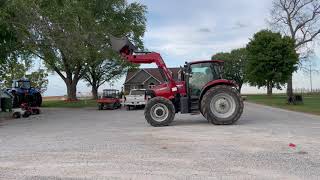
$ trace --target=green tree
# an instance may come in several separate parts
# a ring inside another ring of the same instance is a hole
[[[21,63],[22,62],[17,59],[17,52],[19,45],[19,43],[16,35],[13,29],[5,20],[7,15],[5,11],[3,11],[4,5],[4,1],[0,1],[0,10],[1,8],[0,15],[0,78],[4,81],[6,81],[7,74],[9,70],[6,68],[12,68],[12,65],[16,64],[21,67]],[[17,68],[15,69],[19,70],[21,69]],[[9,61],[13,60],[13,62]]]
[[[281,32],[286,35],[288,35],[295,40],[295,48],[300,54],[300,63],[308,57],[311,51],[311,47],[312,43],[320,34],[320,0],[273,0],[273,7],[271,10],[271,16],[270,23],[272,27],[276,30]],[[287,92],[288,96],[293,97],[293,90],[292,75],[288,78],[287,87]]]
[[[88,66],[88,70],[83,77],[83,78],[88,84],[88,86],[91,86],[93,99],[97,99],[98,97],[98,90],[100,86],[107,82],[118,80],[124,73],[128,68],[132,67],[132,64],[130,64],[121,60],[107,60],[101,59],[100,61],[96,60],[94,61],[97,63]]]
[[[272,88],[276,88],[280,89],[282,85],[284,85],[290,77],[293,72],[297,69],[297,64],[299,60],[298,55],[295,50],[295,41],[291,38],[286,36],[282,37],[280,33],[274,33],[268,30],[263,30],[257,33],[256,33],[247,46],[248,58],[246,69],[247,78],[250,84],[260,87],[267,87],[267,94],[270,95],[272,94]]]
[[[245,72],[245,68],[247,60],[247,52],[245,48],[242,48],[233,50],[229,53],[218,53],[212,56],[212,60],[223,60],[224,62],[224,78],[236,81],[238,85],[238,89],[240,93],[243,85],[246,81]]]
[[[41,93],[43,93],[47,90],[48,82],[48,78],[47,80],[48,74],[44,69],[39,69],[38,71],[32,72],[32,73],[25,76],[25,77],[31,81],[31,86],[40,90]]]
[[[44,69],[40,69],[37,71],[29,73],[31,74],[27,74],[32,68],[32,62],[31,58],[28,58],[24,60],[21,60],[21,57],[16,58],[16,56],[12,56],[5,59],[4,63],[0,66],[0,72],[2,72],[0,75],[0,79],[3,80],[4,86],[9,87],[11,87],[13,79],[14,80],[24,78],[24,77],[30,80],[32,84],[32,87],[35,87],[39,89],[43,92],[46,90],[48,84],[47,73]]]
[[[110,34],[117,36],[121,36],[128,35],[139,47],[143,47],[141,38],[145,31],[146,17],[145,19],[146,7],[138,3],[134,3],[128,4],[126,0],[24,0],[10,0],[6,6],[6,10],[15,15],[7,18],[10,23],[14,25],[15,29],[27,48],[44,61],[49,70],[55,71],[61,77],[65,83],[67,88],[67,95],[70,100],[76,100],[77,84],[89,68],[86,67],[96,63],[90,57],[90,50],[110,52],[108,41]]]
[[[31,66],[31,62],[30,59],[24,60],[26,61],[20,60],[14,56],[13,57],[9,57],[5,59],[3,64],[0,67],[0,73],[1,71],[0,78],[4,81],[4,85],[7,87],[11,87],[12,81],[18,79],[23,78],[28,70],[29,70]]]
[[[4,20],[9,15],[4,11],[0,11],[0,78],[3,82],[5,87],[11,87],[12,80],[18,79],[24,77],[25,74],[31,66],[30,56],[28,56],[26,52],[24,52],[20,42],[18,40],[17,35],[14,30],[12,26]],[[1,10],[4,6],[3,1],[0,5]]]

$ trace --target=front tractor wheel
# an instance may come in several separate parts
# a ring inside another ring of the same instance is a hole
[[[201,101],[201,111],[205,118],[210,122],[216,125],[229,125],[234,123],[239,119],[242,114],[243,110],[243,102],[241,97],[238,91],[234,88],[230,86],[220,85],[209,89],[203,97]]]
[[[156,127],[168,126],[174,119],[175,115],[175,109],[173,103],[169,100],[165,98],[161,97],[155,97],[151,99],[150,99],[147,104],[144,111],[145,117],[148,123],[153,126]]]

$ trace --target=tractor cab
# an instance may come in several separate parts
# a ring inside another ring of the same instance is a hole
[[[187,90],[187,94],[191,96],[195,96],[199,97],[203,88],[205,88],[207,84],[211,82],[216,80],[223,79],[223,70],[224,62],[222,61],[198,61],[196,62],[186,63],[184,73],[184,79],[186,83]]]
[[[103,92],[103,96],[101,97],[106,98],[119,98],[119,90],[113,89],[104,89]]]
[[[23,89],[28,90],[31,88],[31,84],[30,80],[24,79],[21,79],[17,80],[13,80],[12,87],[13,88]]]

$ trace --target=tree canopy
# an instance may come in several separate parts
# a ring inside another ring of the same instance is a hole
[[[233,50],[229,53],[218,53],[212,56],[212,60],[222,60],[225,62],[224,65],[224,78],[236,81],[239,87],[238,88],[239,92],[241,92],[242,85],[246,82],[245,72],[245,68],[247,60],[247,52],[245,48],[242,48]]]
[[[37,72],[33,72],[27,76],[27,72],[32,69],[32,60],[33,58],[31,52],[27,48],[23,46],[23,42],[18,38],[18,34],[15,28],[15,24],[8,22],[7,18],[15,16],[8,11],[6,4],[10,1],[1,1],[0,6],[1,11],[0,12],[0,78],[3,82],[5,87],[11,87],[12,80],[20,79],[24,77],[28,77],[33,81],[36,74],[40,79],[44,79],[47,77],[47,73],[43,70]],[[46,89],[46,85],[43,85]]]
[[[268,94],[272,94],[272,88],[281,88],[281,85],[283,85],[297,68],[297,64],[299,60],[298,55],[295,50],[295,41],[291,38],[287,36],[283,36],[279,33],[274,33],[268,30],[263,30],[257,33],[256,33],[247,46],[248,58],[246,69],[247,78],[250,84],[256,86],[261,87],[266,86],[268,90]]]
[[[98,97],[98,90],[100,86],[107,82],[115,81],[119,79],[128,69],[134,67],[131,63],[124,61],[120,59],[108,60],[102,59],[98,60],[97,61],[98,57],[93,57],[93,58],[97,59],[93,61],[97,62],[95,64],[91,64],[88,68],[88,70],[83,77],[83,78],[88,85],[92,87],[92,93],[93,99],[97,99]]]
[[[48,75],[46,71],[43,69],[39,69],[39,70],[26,75],[26,78],[31,81],[31,86],[40,90],[41,93],[45,92],[47,90],[48,82],[48,78],[47,80]]]
[[[36,56],[43,59],[48,69],[56,72],[63,80],[67,87],[68,98],[72,100],[76,100],[76,88],[79,81],[85,74],[88,69],[91,65],[97,63],[90,57],[92,51],[100,54],[104,57],[97,60],[106,59],[111,59],[116,55],[110,51],[109,38],[110,35],[119,36],[123,36],[127,35],[138,47],[143,48],[142,40],[141,39],[144,34],[146,21],[145,15],[146,11],[146,7],[138,3],[132,3],[128,4],[126,0],[25,0],[8,0],[4,9],[11,15],[6,17],[8,23],[13,26],[24,46]]]
[[[320,0],[273,0],[273,7],[271,10],[271,15],[270,24],[275,30],[280,32],[285,35],[290,36],[294,41],[296,50],[299,51],[300,57],[300,63],[304,60],[306,60],[312,51],[312,42],[318,38],[320,34]],[[288,96],[293,97],[293,89],[292,76],[289,76],[287,84],[287,92]]]

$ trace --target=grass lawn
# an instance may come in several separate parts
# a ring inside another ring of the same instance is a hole
[[[43,101],[42,107],[51,108],[61,107],[64,108],[75,108],[92,107],[97,107],[97,104],[96,100],[81,100],[74,102],[68,102],[61,100],[51,100],[49,101]]]
[[[302,112],[320,115],[320,96],[319,94],[317,95],[303,95],[304,100],[304,104],[298,105],[289,105],[286,103],[287,97],[284,95],[274,95],[270,97],[266,95],[247,95],[247,101],[256,103],[285,109]]]

